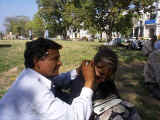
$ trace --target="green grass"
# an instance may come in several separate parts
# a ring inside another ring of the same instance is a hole
[[[118,54],[119,58],[119,69],[117,73],[117,76],[116,83],[119,89],[121,96],[126,99],[135,104],[135,105],[143,120],[158,120],[160,115],[160,101],[158,101],[152,98],[148,92],[144,87],[144,81],[143,83],[144,78],[143,73],[143,67],[147,59],[148,58],[144,57],[141,51],[138,51],[128,50],[124,48],[114,48],[113,50]],[[0,48],[0,97],[3,96],[11,84],[16,78],[16,77],[20,71],[24,68],[23,63],[24,61],[23,54],[26,41],[20,40],[16,40],[14,41],[0,41],[0,44],[11,44],[12,46],[13,47]],[[64,46],[62,50],[60,50],[61,56],[61,60],[63,64],[63,65],[59,71],[64,72],[74,68],[78,67],[82,60],[85,59],[92,59],[96,52],[96,48],[102,44],[104,43],[92,42],[64,41],[58,40],[60,41],[56,41]],[[13,74],[9,74],[5,72],[16,66],[17,68],[18,66],[18,71]]]
[[[8,41],[4,40],[6,41],[2,40],[4,41],[0,41],[0,45],[3,44],[9,44],[12,46],[10,47],[0,47],[0,72],[2,72],[6,71],[11,68],[15,66],[17,66],[23,64],[24,59],[23,56],[23,55],[25,44],[23,44],[27,41],[20,41],[22,40],[15,41],[11,40],[13,41]]]

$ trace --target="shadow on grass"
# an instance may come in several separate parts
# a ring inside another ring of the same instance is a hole
[[[156,100],[157,99],[152,98],[148,91],[144,86],[144,78],[143,73],[144,65],[143,61],[141,62],[142,57],[140,58],[133,58],[133,61],[136,59],[140,60],[138,62],[131,62],[127,63],[125,62],[121,62],[117,76],[117,82],[119,89],[120,93],[122,96],[122,97],[127,99],[136,105],[136,107],[142,118],[142,119],[147,120],[158,120],[159,117],[157,116],[160,116],[160,101]],[[131,57],[133,57],[132,54]]]
[[[136,107],[137,107],[138,112],[139,112],[143,119],[144,120],[159,120],[160,112],[160,103],[159,105],[158,101],[156,101],[149,97],[145,96],[140,96],[142,97],[137,97],[136,101],[137,101]]]
[[[10,44],[0,44],[0,48],[9,47],[13,46]]]
[[[131,63],[136,60],[137,61],[146,61],[147,60],[147,56],[146,58],[141,51],[135,50],[130,50],[122,48],[116,48],[118,49],[113,49],[119,56],[119,58],[123,60],[123,62],[127,63]]]

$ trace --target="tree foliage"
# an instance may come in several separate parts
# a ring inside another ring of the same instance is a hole
[[[100,2],[97,0],[93,0],[94,4],[94,9],[96,12],[95,19],[93,19],[93,22],[99,30],[106,33],[108,37],[108,40],[111,40],[112,32],[119,32],[123,35],[129,35],[130,32],[133,25],[132,22],[132,18],[137,15],[137,16],[140,15],[139,12],[140,10],[144,10],[144,8],[146,8],[153,3],[154,0],[150,0],[148,3],[148,0],[141,0],[143,1],[135,0],[101,0],[101,2]],[[129,7],[131,4],[134,5],[134,8],[132,9]]]
[[[46,29],[47,29],[51,32],[52,36],[55,35],[60,34],[64,34],[66,24],[62,18],[62,12],[64,9],[64,4],[67,2],[64,0],[37,0],[38,5],[39,9],[38,13],[41,18],[42,19]]]
[[[14,17],[6,17],[5,22],[5,24],[4,24],[6,28],[7,33],[8,32],[12,32],[13,34],[26,36],[27,32],[25,26],[30,20],[29,19],[27,16],[18,16]]]
[[[43,21],[42,20],[39,16],[38,14],[39,13],[35,14],[33,20],[27,23],[26,27],[27,31],[31,30],[32,32],[33,37],[43,37],[44,35],[44,30],[45,30]]]
[[[54,35],[60,34],[64,36],[66,36],[66,31],[70,29],[72,29],[75,31],[79,31],[80,28],[86,29],[93,33],[99,32],[100,33],[104,32],[108,35],[108,40],[111,40],[112,32],[118,32],[122,34],[123,35],[128,35],[130,34],[133,23],[132,24],[132,19],[136,14],[138,17],[140,9],[145,11],[145,12],[152,8],[152,3],[156,0],[104,0],[98,1],[100,0],[37,0],[37,3],[39,7],[39,14],[41,18],[42,18],[46,28],[49,28],[49,31],[52,31]],[[129,6],[131,5],[135,6],[131,9]]]

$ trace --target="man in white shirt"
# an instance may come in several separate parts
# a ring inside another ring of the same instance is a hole
[[[84,79],[85,83],[79,96],[74,99],[71,105],[68,104],[63,101],[55,96],[53,91],[51,91],[51,81],[47,78],[56,77],[59,73],[59,68],[61,65],[59,50],[62,46],[50,40],[42,38],[38,38],[37,40],[26,43],[26,49],[24,53],[25,63],[25,68],[23,71],[9,89],[7,93],[3,97],[0,101],[0,120],[88,120],[91,114],[92,110],[92,100],[93,90],[92,90],[95,79],[95,75],[94,66],[93,62],[83,61],[81,69]],[[65,79],[60,80],[55,85],[59,83],[63,85],[71,81],[65,81]],[[71,78],[75,71],[72,71]],[[56,82],[56,78],[54,81]]]

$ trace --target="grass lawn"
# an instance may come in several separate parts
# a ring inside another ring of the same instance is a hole
[[[117,75],[117,81],[116,83],[119,89],[121,96],[126,99],[135,104],[135,105],[143,120],[159,120],[160,112],[160,101],[158,101],[152,98],[148,92],[144,87],[143,82],[144,77],[143,76],[143,67],[145,63],[147,58],[142,55],[141,51],[137,51],[127,50],[123,48],[115,48],[114,51],[116,51],[119,57],[119,69]],[[0,97],[3,96],[11,84],[16,78],[19,72],[24,68],[23,64],[24,60],[23,55],[24,50],[26,41],[22,40],[6,41],[2,41],[1,39],[0,44],[9,44],[12,46],[10,47],[0,47]],[[75,68],[80,64],[83,59],[92,59],[92,58],[96,52],[96,48],[102,44],[103,43],[93,42],[89,42],[67,41],[59,41],[61,40],[57,41],[57,42],[63,45],[63,49],[59,52],[61,52],[61,60],[63,64],[63,65],[60,70],[62,72]]]

